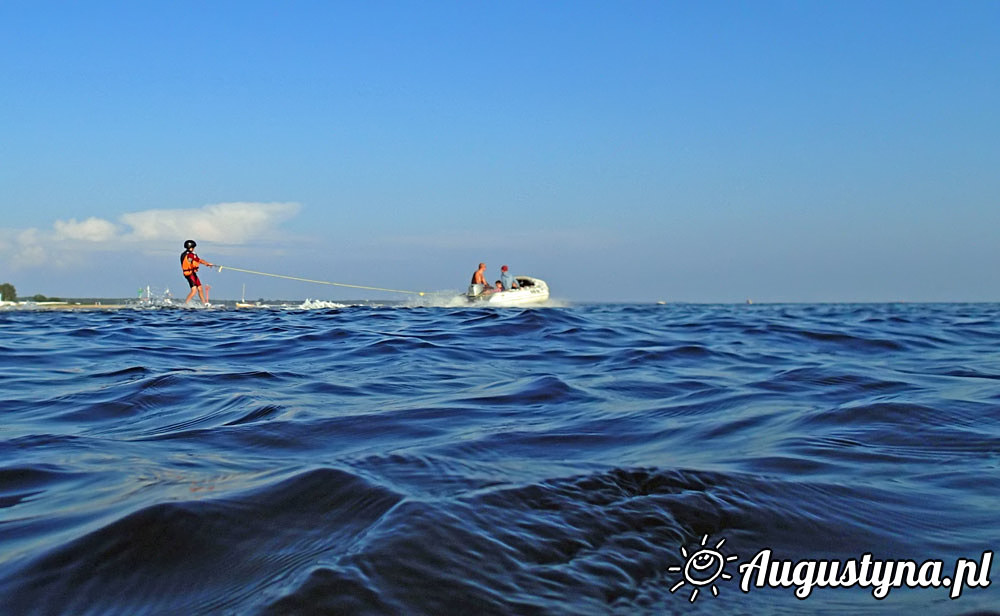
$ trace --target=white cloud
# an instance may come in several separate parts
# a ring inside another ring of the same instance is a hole
[[[301,206],[295,203],[268,203],[235,202],[206,205],[200,208],[149,210],[126,213],[119,217],[119,223],[96,217],[55,221],[50,229],[29,228],[25,229],[0,228],[0,264],[18,268],[43,265],[62,267],[73,267],[88,262],[86,255],[95,251],[135,251],[138,243],[143,251],[160,250],[180,245],[184,239],[196,239],[199,243],[212,242],[223,246],[236,247],[255,242],[280,238],[280,225],[297,214]]]
[[[125,214],[119,219],[132,230],[122,239],[142,241],[172,240],[195,238],[199,241],[208,241],[229,244],[242,244],[265,238],[271,234],[279,224],[295,215],[299,209],[299,205],[294,203],[258,203],[237,202],[208,205],[198,209],[150,210]]]
[[[79,223],[75,218],[68,221],[57,220],[54,224],[56,240],[68,239],[95,242],[104,242],[115,238],[119,230],[117,225],[108,221],[94,217],[91,217]]]
[[[42,234],[35,228],[30,228],[24,230],[17,234],[14,250],[11,261],[13,266],[19,267],[23,267],[44,262],[47,258],[47,254],[45,249],[42,244],[43,240]]]

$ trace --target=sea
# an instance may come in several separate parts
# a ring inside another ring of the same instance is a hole
[[[1000,607],[1000,566],[991,561],[1000,541],[1000,304],[573,304],[520,308],[314,303],[263,309],[146,307],[109,310],[0,309],[0,614],[201,614],[983,614]]]

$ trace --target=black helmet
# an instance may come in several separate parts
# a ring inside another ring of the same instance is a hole
[[[195,248],[197,244],[194,240],[188,240],[184,241],[184,248],[189,250]]]

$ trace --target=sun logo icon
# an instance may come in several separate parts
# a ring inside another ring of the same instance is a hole
[[[668,572],[682,572],[682,579],[669,589],[672,594],[689,582],[693,587],[690,597],[690,602],[694,603],[702,587],[709,587],[713,596],[718,596],[719,592],[714,583],[717,579],[732,579],[732,576],[724,571],[726,564],[738,558],[735,554],[727,556],[723,555],[720,550],[726,540],[722,539],[715,544],[714,548],[707,547],[709,536],[705,535],[700,542],[701,549],[692,554],[683,546],[679,547],[681,554],[686,559],[686,563],[683,567],[679,566],[669,567]]]

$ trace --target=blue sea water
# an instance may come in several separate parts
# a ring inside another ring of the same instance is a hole
[[[740,588],[739,566],[767,548],[780,560],[941,560],[946,576],[961,557],[979,562],[1000,538],[1000,304],[841,304],[835,305],[588,305],[530,309],[364,306],[310,310],[230,310],[0,311],[0,592],[3,614],[463,614],[974,613],[1000,605],[999,584],[967,589],[955,600],[942,588],[895,588],[879,601],[869,588],[817,588],[803,601],[789,588]],[[686,576],[687,554],[722,542],[725,575],[702,587]]]

